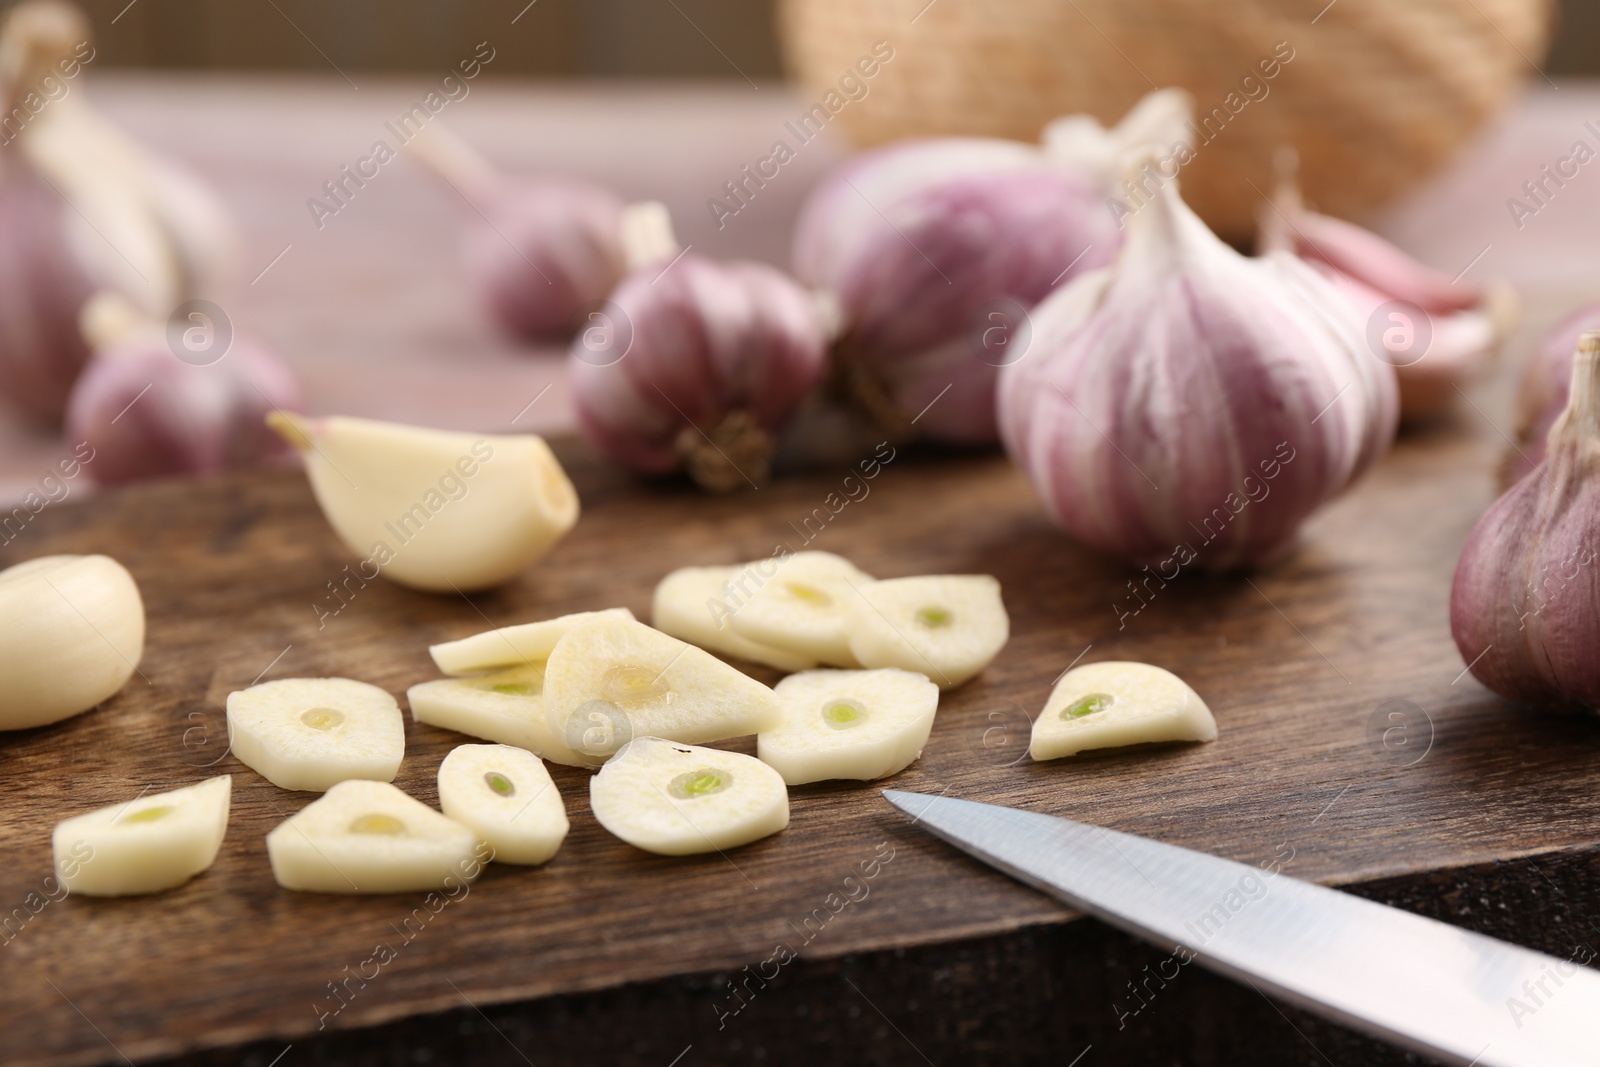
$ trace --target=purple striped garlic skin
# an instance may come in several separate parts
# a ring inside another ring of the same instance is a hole
[[[98,351],[76,384],[66,415],[66,437],[92,445],[96,460],[84,468],[99,485],[114,486],[151,478],[209,474],[261,466],[291,454],[287,443],[266,425],[265,416],[273,410],[302,410],[301,390],[293,373],[276,353],[258,342],[237,336],[224,356],[214,364],[195,365],[179,360],[161,339],[126,341]]]
[[[1600,334],[1585,333],[1569,378],[1569,402],[1551,429],[1542,463],[1505,492],[1484,514],[1470,534],[1457,563],[1450,601],[1451,633],[1472,674],[1488,688],[1511,699],[1600,714],[1600,494]]]
[[[998,409],[1005,446],[1033,482],[1048,512],[1075,538],[1101,551],[1158,567],[1225,569],[1265,562],[1287,550],[1305,518],[1383,456],[1395,433],[1399,409],[1394,371],[1372,354],[1333,286],[1304,263],[1282,253],[1254,260],[1240,255],[1215,237],[1169,185],[1127,221],[1127,240],[1114,266],[1082,277],[1035,308],[1028,352],[1002,372]]]
[[[911,141],[864,154],[834,174],[809,200],[797,225],[795,255],[797,277],[838,300],[845,320],[839,355],[873,372],[901,414],[912,419],[948,386],[954,386],[917,421],[917,430],[933,438],[964,443],[990,443],[997,439],[992,400],[999,367],[971,338],[986,306],[1004,300],[1029,308],[1070,277],[1110,262],[1122,240],[1101,181],[1087,170],[1050,163],[1037,148],[1012,142],[975,139]]]
[[[663,474],[683,468],[686,448],[697,448],[732,416],[748,417],[749,433],[763,438],[767,449],[826,371],[827,333],[815,297],[779,270],[757,263],[719,263],[687,254],[664,269],[659,263],[633,273],[615,290],[596,322],[578,332],[569,357],[570,381],[581,431],[590,442],[614,459],[642,473]],[[757,462],[743,472],[757,483]]]
[[[1502,486],[1509,486],[1537,467],[1543,458],[1549,431],[1568,404],[1575,350],[1584,332],[1600,328],[1600,304],[1589,304],[1570,314],[1554,327],[1528,358],[1523,371],[1518,393],[1516,447],[1505,457]]]

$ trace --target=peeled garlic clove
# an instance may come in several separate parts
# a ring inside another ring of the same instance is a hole
[[[536,755],[522,749],[500,745],[463,745],[452,750],[440,764],[438,779],[440,805],[444,814],[470,829],[493,850],[494,862],[535,866],[544,863],[557,852],[570,826],[562,799],[544,765]]]
[[[729,623],[736,604],[740,603],[740,580],[752,589],[756,580],[749,566],[682,567],[664,577],[655,589],[651,623],[654,628],[707,650],[790,672],[816,667],[816,660],[781,648],[760,643],[738,633]]]
[[[860,589],[850,611],[850,649],[864,668],[894,667],[923,674],[942,689],[954,688],[980,673],[994,658],[1009,638],[1009,618],[1001,600],[999,581],[985,574],[916,577],[879,581]]]
[[[1049,513],[1076,538],[1104,552],[1148,563],[1167,581],[1191,563],[1216,570],[1260,562],[1286,550],[1306,516],[1374,464],[1392,442],[1399,414],[1394,370],[1373,355],[1333,285],[1299,260],[1281,253],[1254,260],[1241,256],[1215,237],[1182,201],[1170,180],[1127,222],[1128,240],[1113,268],[1082,277],[1034,309],[1032,348],[1002,373],[998,411],[1007,448],[1032,481]]]
[[[51,837],[58,881],[71,893],[102,897],[152,894],[180,886],[212,865],[226,833],[231,799],[231,775],[221,775],[198,784],[158,794],[146,794],[59,822]]]
[[[726,619],[736,635],[820,662],[847,668],[860,666],[851,649],[850,614],[859,590],[875,580],[841,557],[830,553],[809,551],[749,564],[735,584],[742,597],[729,600],[732,611]]]
[[[1146,663],[1113,661],[1089,664],[1069,671],[1059,679],[1032,729],[1030,756],[1039,761],[1070,756],[1085,750],[1167,741],[1214,741],[1219,734],[1210,710],[1194,690],[1172,673]]]
[[[276,353],[255,341],[237,337],[219,360],[199,366],[177,358],[162,338],[134,337],[99,350],[75,385],[66,414],[67,437],[89,443],[99,458],[87,471],[98,484],[111,486],[154,477],[209,474],[264,465],[289,454],[288,444],[263,421],[274,410],[300,408],[302,401],[297,379]]]
[[[1515,312],[1508,289],[1486,289],[1451,278],[1418,262],[1376,234],[1348,222],[1307,210],[1293,181],[1283,181],[1269,205],[1261,210],[1260,250],[1288,252],[1310,264],[1330,279],[1352,307],[1358,327],[1386,348],[1385,360],[1396,368],[1402,417],[1413,420],[1434,417],[1455,401],[1457,387],[1491,359],[1514,324]],[[1377,336],[1371,336],[1367,324],[1386,306],[1397,302],[1411,307],[1391,308]]]
[[[323,512],[344,544],[393,581],[414,588],[436,592],[466,592],[507,582],[551,549],[575,525],[580,507],[575,489],[544,440],[534,435],[472,435],[345,417],[308,420],[276,411],[267,422],[303,454],[309,480]]]
[[[648,475],[684,470],[707,491],[724,492],[759,486],[767,480],[776,437],[826,372],[828,313],[815,297],[778,270],[758,263],[717,263],[689,254],[664,263],[654,263],[629,275],[571,344],[568,367],[580,429],[593,445],[617,461]]]
[[[627,608],[613,608],[599,611],[581,612],[541,621],[491,630],[459,640],[430,646],[430,654],[440,670],[447,674],[461,675],[525,665],[543,664],[561,637],[575,627],[603,618],[635,618]]]
[[[265,835],[273,877],[285,889],[340,894],[372,894],[454,889],[477,879],[486,860],[474,831],[430,808],[387,783],[349,779],[332,787],[327,793]]]
[[[559,640],[548,661],[543,695],[549,728],[571,748],[598,758],[610,755],[631,738],[649,735],[692,744],[759,733],[778,718],[778,704],[770,689],[708,653],[637,622],[606,618],[573,630]]]
[[[1153,95],[1112,132],[1085,115],[1051,124],[1044,148],[1010,141],[956,138],[904,142],[859,155],[822,183],[801,212],[795,239],[796,274],[802,281],[837,298],[846,327],[835,352],[847,388],[858,402],[894,431],[968,443],[996,441],[993,399],[1000,367],[1014,358],[1009,343],[1024,347],[1021,315],[1063,281],[1111,262],[1123,238],[1107,203],[1114,191],[1113,163],[1131,146],[1155,140],[1166,146],[1184,135],[1188,96],[1171,90]]]
[[[548,725],[543,698],[545,664],[541,661],[469,678],[455,678],[421,683],[410,688],[407,694],[414,720],[502,744],[522,748],[552,762],[573,766],[595,767],[605,757],[575,751]]]
[[[283,789],[323,791],[348,778],[392,782],[404,755],[404,723],[395,699],[382,689],[346,678],[280,679],[228,694],[227,719],[231,751],[240,761]]]
[[[1512,699],[1600,713],[1600,660],[1594,652],[1600,639],[1600,591],[1592,542],[1600,514],[1600,331],[1581,336],[1573,366],[1567,407],[1550,430],[1543,462],[1498,499],[1475,525],[1458,560],[1452,588],[1450,614],[1454,640],[1474,676],[1487,687]]]
[[[1568,405],[1574,357],[1582,334],[1600,328],[1600,303],[1587,305],[1570,314],[1551,330],[1526,360],[1518,392],[1515,443],[1505,456],[1500,473],[1501,489],[1508,488],[1537,467],[1543,457],[1550,429]]]
[[[0,730],[24,729],[52,723],[92,708],[116,694],[136,670],[144,649],[145,611],[137,586],[127,569],[107,556],[39,556],[0,572],[0,716]]]
[[[612,834],[639,849],[665,855],[686,855],[730,849],[776,833],[789,824],[788,791],[779,772],[750,756],[644,736],[636,738],[617,752],[590,782],[590,804],[596,819]]]
[[[939,689],[922,674],[895,669],[871,670],[818,670],[789,675],[774,688],[783,712],[778,724],[758,735],[758,758],[777,770],[789,786],[831,779],[873,780],[895,774],[918,758],[929,736],[937,709]]]

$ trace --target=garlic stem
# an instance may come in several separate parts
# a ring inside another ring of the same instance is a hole
[[[628,271],[632,272],[673,259],[682,250],[675,236],[670,214],[665,205],[658,201],[646,201],[632,204],[625,208],[621,220],[621,239]]]
[[[1576,450],[1585,464],[1600,462],[1600,331],[1591,331],[1581,334],[1573,364],[1568,405],[1552,426],[1547,439],[1547,453],[1553,456],[1560,445]]]
[[[420,161],[457,189],[468,201],[481,208],[487,204],[504,184],[504,177],[489,160],[465,141],[436,121],[426,126],[409,143]]]

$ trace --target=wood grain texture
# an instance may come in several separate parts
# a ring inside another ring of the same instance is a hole
[[[567,994],[758,964],[784,942],[809,960],[997,935],[1071,920],[1071,913],[914,830],[867,786],[819,785],[794,789],[792,825],[779,836],[721,855],[676,860],[639,853],[603,832],[586,808],[587,773],[553,767],[574,825],[564,848],[543,870],[492,868],[468,895],[403,931],[422,894],[350,899],[285,892],[272,882],[262,836],[313,798],[277,789],[224,754],[223,698],[260,677],[348,675],[396,692],[435,675],[425,646],[499,625],[619,604],[646,616],[654,582],[676,565],[741,561],[802,543],[801,524],[840,486],[843,468],[792,476],[749,496],[710,500],[680,485],[638,484],[567,444],[561,448],[586,508],[574,535],[514,585],[470,601],[370,583],[319,630],[315,607],[352,557],[337,544],[294,472],[145,487],[47,509],[0,556],[3,565],[46,552],[108,551],[127,563],[145,591],[151,634],[140,676],[103,708],[58,726],[0,738],[0,903],[20,907],[50,871],[49,831],[59,818],[153,789],[235,772],[234,815],[216,867],[183,889],[147,900],[49,902],[6,941],[0,1028],[7,1064],[72,1064],[152,1057],[270,1037],[303,1041],[337,1003],[328,990],[388,943],[398,954],[325,1022],[340,1030],[436,1011]],[[1600,731],[1594,723],[1512,709],[1465,677],[1446,625],[1446,593],[1456,551],[1489,496],[1494,437],[1468,422],[1405,441],[1375,474],[1316,518],[1291,558],[1251,577],[1181,577],[1120,629],[1116,611],[1131,573],[1075,546],[1048,524],[1023,478],[1000,457],[900,454],[811,541],[880,576],[979,571],[998,575],[1014,622],[1012,643],[980,678],[946,696],[923,759],[893,780],[895,787],[997,801],[1070,816],[1255,863],[1292,850],[1289,874],[1335,884],[1410,877],[1559,850],[1593,851],[1600,817]],[[1115,752],[1039,766],[1022,759],[1028,726],[1057,674],[1076,658],[1149,660],[1179,672],[1211,703],[1222,733],[1217,744]],[[411,723],[399,787],[434,804],[437,763],[460,736]],[[860,863],[892,850],[865,900],[830,916],[828,899]],[[1377,708],[1393,698],[1415,702],[1407,748],[1386,747],[1371,725]]]

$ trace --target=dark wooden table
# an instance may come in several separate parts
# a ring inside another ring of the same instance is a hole
[[[258,678],[348,674],[398,692],[433,674],[425,646],[497,625],[621,603],[644,615],[654,583],[668,568],[765,556],[840,483],[840,466],[801,471],[751,495],[711,501],[680,485],[638,484],[567,441],[560,447],[585,504],[578,532],[514,585],[467,602],[372,583],[320,630],[315,608],[350,557],[334,540],[294,472],[148,486],[50,506],[0,554],[0,566],[50,552],[109,552],[129,565],[147,596],[151,635],[141,677],[100,710],[51,728],[0,738],[0,906],[22,908],[50,871],[49,830],[59,818],[137,793],[235,772],[234,817],[217,866],[182,890],[142,901],[52,901],[8,932],[0,949],[0,1063],[275,1064],[788,1062],[1142,1064],[1400,1063],[1400,1054],[1192,968],[1161,987],[1148,976],[1164,955],[1086,921],[912,829],[867,786],[821,785],[795,789],[789,830],[724,857],[652,858],[609,837],[587,812],[585,772],[554,768],[574,825],[563,851],[543,870],[492,868],[465,898],[418,918],[421,894],[357,899],[287,893],[272,883],[262,835],[310,798],[277,789],[225,755],[224,696]],[[879,575],[982,571],[1001,578],[1014,639],[984,676],[946,696],[924,757],[893,784],[1063,814],[1252,862],[1287,857],[1287,871],[1565,955],[1600,938],[1600,726],[1509,707],[1472,681],[1448,636],[1445,596],[1458,547],[1486,503],[1506,417],[1509,364],[1447,423],[1408,436],[1374,474],[1319,515],[1290,559],[1246,579],[1186,576],[1120,629],[1116,610],[1131,572],[1076,547],[1048,524],[1025,481],[998,456],[902,452],[813,542]],[[241,313],[317,369],[317,407],[500,430],[521,403],[486,406],[553,380],[554,360],[521,357],[472,321],[450,263],[399,258],[447,243],[453,222],[440,198],[411,230],[379,233],[414,201],[397,169],[390,206],[287,255],[244,295]],[[1035,765],[1017,758],[1053,678],[1078,656],[1152,660],[1184,675],[1217,712],[1220,741]],[[251,136],[311,147],[337,165],[347,144],[311,119],[328,87],[319,82],[253,105],[243,88],[187,103],[194,114],[278,116]],[[484,112],[586,130],[640,99],[576,93],[541,112],[486,95]],[[437,762],[461,737],[411,723],[399,786],[433,804]],[[205,160],[282,197],[294,183],[225,160],[268,155],[242,134]],[[1570,271],[1558,285],[1528,282],[1536,313],[1512,352],[1587,284]],[[659,121],[682,120],[689,155],[716,132],[678,97],[654,102]],[[846,877],[878,859],[866,897],[831,913]],[[712,94],[751,137],[774,113]],[[252,216],[269,260],[290,233]],[[645,187],[622,142],[605,166]],[[799,953],[763,985],[757,977],[780,944]],[[1404,747],[1378,727],[1397,708],[1409,717]],[[566,417],[555,391],[542,427],[558,430]],[[373,978],[368,963],[380,942],[397,951]],[[175,90],[136,84],[144,100],[179,100]]]

